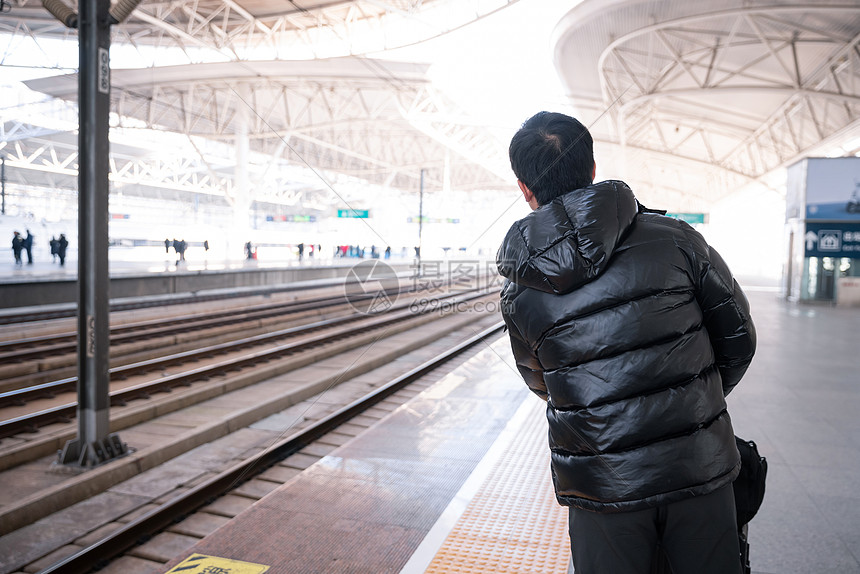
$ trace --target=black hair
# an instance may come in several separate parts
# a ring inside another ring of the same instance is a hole
[[[559,113],[542,111],[528,119],[513,137],[510,144],[509,153],[512,168],[516,176],[535,196],[539,205],[544,205],[561,195],[591,184],[594,165],[593,141],[588,129],[575,118]]]

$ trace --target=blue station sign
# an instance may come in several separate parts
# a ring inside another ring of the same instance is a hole
[[[806,232],[803,238],[805,246],[805,257],[813,257],[860,258],[860,223],[844,222],[834,222],[828,223],[806,222]]]

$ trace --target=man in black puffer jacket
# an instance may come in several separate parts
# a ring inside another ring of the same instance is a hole
[[[573,560],[577,574],[647,574],[659,544],[664,550],[675,574],[732,574],[741,573],[732,485],[741,465],[725,397],[744,375],[755,351],[755,332],[746,298],[722,259],[691,226],[640,206],[627,184],[620,181],[593,182],[595,171],[591,135],[576,119],[561,114],[542,112],[528,120],[512,139],[509,157],[521,191],[534,212],[512,225],[498,253],[498,270],[507,280],[502,290],[502,308],[517,365],[528,386],[547,403],[552,474],[558,502],[571,508],[569,523]]]

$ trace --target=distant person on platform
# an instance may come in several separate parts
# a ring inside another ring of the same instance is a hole
[[[65,261],[66,253],[69,243],[64,234],[61,234],[58,243],[58,248],[57,253],[60,260],[60,265],[64,266]]]
[[[203,245],[205,253],[206,252],[208,252],[209,248],[209,244],[208,240],[204,240]]]
[[[32,265],[33,263],[32,249],[34,236],[33,236],[28,228],[26,231],[26,236],[24,239],[24,249],[26,250],[28,261],[28,265]]]
[[[50,245],[50,249],[52,257],[52,263],[56,263],[58,251],[58,246],[59,242],[55,236],[52,237],[49,243]]]
[[[167,253],[169,253],[169,249],[171,245],[171,242],[169,238],[164,239],[165,251]]]
[[[13,234],[12,247],[14,258],[15,263],[18,267],[22,265],[22,259],[21,254],[24,248],[24,239],[18,231],[14,231]]]
[[[185,252],[187,247],[187,243],[183,238],[177,242],[174,243],[174,248],[178,256],[177,265],[181,262],[185,262]]]
[[[253,248],[252,244],[249,240],[245,245],[245,249],[246,257],[247,260],[253,259]]]
[[[303,243],[299,243],[297,247],[298,249],[298,260],[302,260],[304,252],[304,245]]]
[[[741,464],[725,399],[744,374],[754,355],[756,339],[747,299],[719,254],[690,225],[641,206],[626,183],[612,180],[593,183],[595,164],[590,133],[578,120],[562,114],[542,112],[527,120],[509,143],[510,161],[522,195],[533,211],[510,228],[497,255],[498,272],[507,279],[501,291],[501,307],[518,369],[530,389],[547,402],[552,476],[558,503],[569,507],[569,531],[576,573],[648,574],[659,545],[675,574],[741,574],[733,484]]]

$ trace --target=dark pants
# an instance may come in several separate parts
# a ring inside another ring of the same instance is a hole
[[[641,511],[607,514],[586,511],[570,507],[569,525],[573,562],[576,574],[649,574],[659,544],[666,556],[673,574],[741,574],[741,567],[733,490],[730,484],[710,494],[655,508]]]

